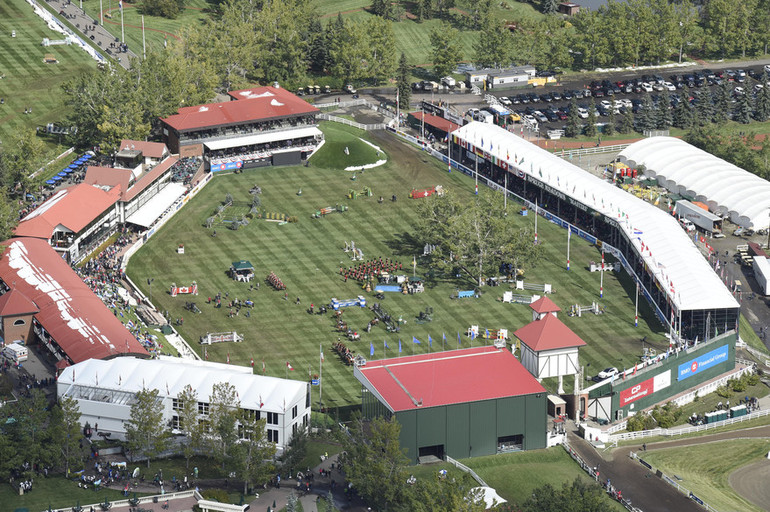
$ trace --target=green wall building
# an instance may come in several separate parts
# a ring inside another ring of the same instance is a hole
[[[489,346],[433,353],[367,362],[365,366],[355,367],[354,374],[362,385],[362,411],[365,417],[372,418],[378,416],[395,417],[401,425],[400,443],[412,461],[417,462],[420,457],[448,455],[456,459],[494,454],[509,451],[546,448],[547,392],[509,351]]]

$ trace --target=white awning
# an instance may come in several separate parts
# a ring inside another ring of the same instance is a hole
[[[294,130],[289,130],[263,133],[208,142],[204,143],[209,150],[215,150],[252,145],[277,141],[309,137],[314,136],[321,136],[322,132],[316,127],[307,127]]]
[[[167,208],[171,206],[177,199],[183,195],[186,190],[184,185],[176,183],[169,183],[140,208],[126,219],[126,222],[138,225],[147,228],[151,226]]]

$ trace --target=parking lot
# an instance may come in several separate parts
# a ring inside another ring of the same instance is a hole
[[[580,119],[588,119],[591,102],[596,103],[598,123],[606,122],[612,109],[618,117],[628,110],[635,114],[641,109],[645,97],[648,93],[654,105],[659,103],[663,94],[668,93],[671,109],[684,100],[695,103],[697,91],[712,92],[724,83],[728,85],[733,103],[742,94],[754,95],[762,87],[770,87],[770,81],[766,84],[759,84],[764,69],[770,65],[755,65],[751,67],[719,69],[688,69],[665,73],[658,71],[627,78],[616,77],[592,80],[586,83],[572,81],[559,86],[542,89],[513,89],[488,91],[505,107],[532,124],[537,124],[541,131],[564,129],[571,100],[576,99]]]

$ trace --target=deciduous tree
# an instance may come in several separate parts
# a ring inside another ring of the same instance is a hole
[[[237,425],[240,403],[235,387],[227,382],[213,384],[212,392],[209,398],[209,420],[211,429],[210,436],[212,447],[212,454],[222,465],[225,470],[226,463],[230,461],[232,456],[231,450],[238,439]]]
[[[163,406],[157,389],[143,389],[135,394],[133,403],[130,410],[130,417],[125,423],[127,444],[133,456],[143,456],[147,458],[147,465],[149,469],[151,459],[164,451],[168,447],[169,433],[163,417]]]
[[[462,58],[461,50],[458,41],[459,34],[457,30],[451,27],[448,23],[442,22],[442,24],[432,30],[430,34],[430,39],[432,48],[431,52],[435,75],[441,77],[452,74]]]

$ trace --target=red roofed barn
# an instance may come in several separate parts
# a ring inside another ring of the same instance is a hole
[[[365,417],[395,416],[401,425],[400,443],[414,463],[421,458],[433,456],[440,458],[446,455],[456,458],[487,455],[508,451],[544,448],[546,444],[546,391],[509,351],[488,346],[372,361],[354,368],[354,374],[362,385],[362,410]]]
[[[28,345],[37,341],[48,349],[60,368],[92,358],[105,359],[127,354],[142,357],[149,357],[147,351],[62,258],[46,241],[33,238],[15,238],[2,243],[4,249],[0,262],[0,315],[5,328],[6,319],[12,323],[13,328],[3,332],[14,337],[19,335],[19,329],[26,328],[26,339],[20,338]],[[25,320],[25,324],[15,325],[18,320]]]
[[[587,344],[556,317],[556,313],[559,309],[551,300],[544,297],[531,305],[536,319],[512,333],[521,341],[521,361],[525,368],[534,376],[539,379],[551,377],[559,377],[559,385],[561,389],[562,377],[579,373],[578,348]]]

